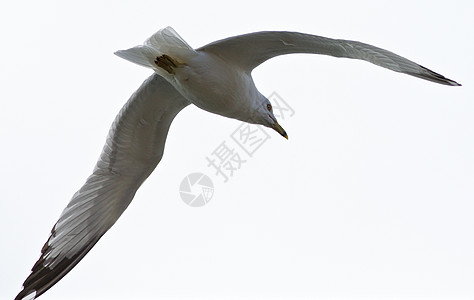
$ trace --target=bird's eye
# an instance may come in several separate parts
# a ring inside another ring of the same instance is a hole
[[[268,111],[271,111],[272,107],[271,104],[267,104],[267,107]]]

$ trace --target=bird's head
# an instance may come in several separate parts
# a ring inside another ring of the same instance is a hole
[[[256,108],[253,115],[254,120],[251,120],[255,123],[260,124],[273,129],[281,135],[287,139],[289,138],[285,130],[279,125],[275,116],[274,117],[273,109],[272,105],[268,99],[262,95],[261,95]]]

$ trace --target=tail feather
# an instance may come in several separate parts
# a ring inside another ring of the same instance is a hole
[[[159,50],[164,52],[161,54],[170,54],[165,53],[168,48],[180,48],[194,51],[192,47],[188,44],[186,42],[173,28],[169,26],[160,30],[153,35],[145,41],[145,45],[147,45],[151,47]]]
[[[120,50],[115,52],[114,54],[124,59],[139,65],[150,68],[155,68],[154,61],[157,56],[160,56],[160,53],[152,48],[145,46],[140,45],[126,50]]]
[[[146,40],[144,44],[125,50],[116,51],[114,54],[124,59],[142,66],[150,68],[161,73],[162,71],[156,66],[155,61],[158,56],[166,55],[181,63],[186,63],[191,58],[198,54],[196,51],[184,41],[174,29],[170,27],[165,28],[160,30]]]

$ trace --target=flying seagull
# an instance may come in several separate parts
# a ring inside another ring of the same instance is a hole
[[[62,278],[82,259],[117,220],[130,203],[139,187],[152,172],[162,158],[166,137],[172,120],[185,107],[191,103],[209,112],[251,123],[259,124],[273,129],[287,139],[287,134],[274,117],[271,102],[257,90],[251,75],[253,69],[270,58],[281,55],[295,53],[309,53],[364,60],[385,68],[441,84],[455,86],[460,84],[407,59],[386,50],[356,41],[334,39],[294,32],[259,32],[232,37],[214,42],[197,49],[190,47],[170,26],[154,34],[142,45],[126,50],[116,51],[116,55],[139,65],[151,68],[154,72],[133,94],[121,110],[112,125],[102,152],[93,172],[82,187],[75,193],[52,230],[48,240],[41,250],[41,255],[23,285],[23,289],[15,299],[35,299],[46,291]]]

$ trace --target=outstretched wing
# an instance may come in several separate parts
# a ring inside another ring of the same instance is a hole
[[[173,119],[189,102],[165,80],[157,74],[153,74],[131,97],[116,118],[111,128],[101,155],[92,174],[80,190],[76,192],[51,231],[51,235],[41,251],[41,257],[32,268],[32,272],[23,284],[23,289],[14,300],[26,298],[33,299],[45,292],[71,270],[88,252],[116,221],[128,206],[140,185],[151,173],[161,159],[168,130]]]
[[[417,77],[438,83],[448,85],[459,86],[460,84],[396,54],[386,50],[360,42],[347,40],[333,39],[307,34],[292,32],[257,32],[228,38],[211,43],[198,49],[198,51],[202,51],[216,55],[227,61],[236,65],[249,72],[265,61],[275,56],[294,53],[307,53],[328,55],[332,56],[364,60],[385,68]]]

